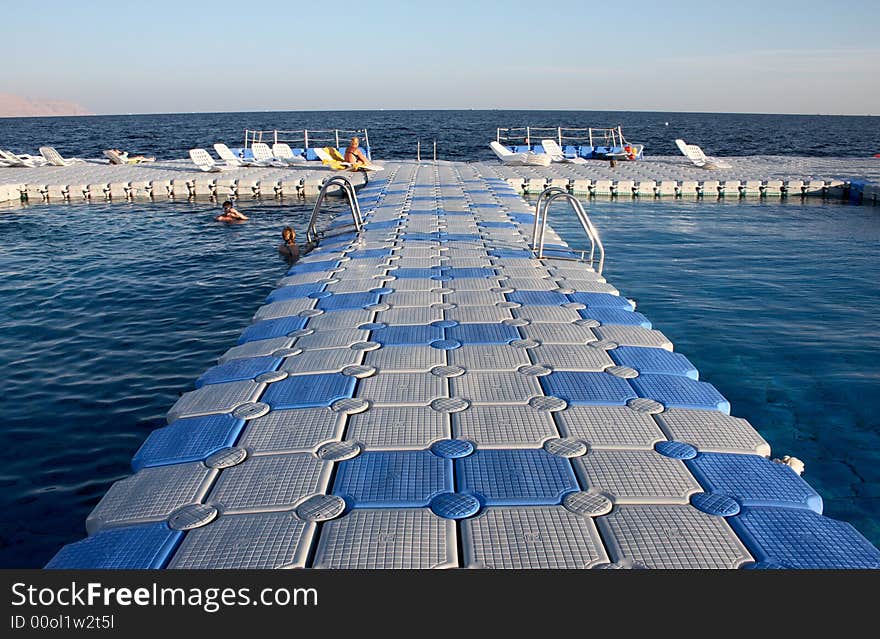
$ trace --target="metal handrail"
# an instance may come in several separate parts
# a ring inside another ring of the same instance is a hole
[[[319,233],[316,227],[318,217],[324,199],[331,186],[337,185],[342,189],[346,196],[352,215],[353,222],[356,232],[361,233],[363,226],[363,219],[359,205],[356,192],[352,184],[346,177],[337,175],[330,178],[325,181],[318,195],[306,232],[306,238],[308,242],[317,244]]]
[[[535,223],[532,246],[538,259],[544,259],[544,238],[548,220],[549,208],[553,201],[561,198],[566,200],[570,203],[591,243],[589,262],[591,266],[594,262],[596,246],[599,251],[598,274],[601,275],[604,269],[605,251],[597,230],[578,199],[560,187],[549,187],[542,192],[536,205]],[[540,233],[537,231],[540,224]]]

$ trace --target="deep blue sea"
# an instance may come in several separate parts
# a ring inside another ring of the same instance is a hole
[[[496,136],[496,127],[609,127],[621,125],[628,141],[645,144],[645,155],[678,155],[674,140],[678,137],[700,145],[707,154],[722,156],[759,154],[813,156],[871,156],[880,152],[880,117],[642,112],[554,111],[441,111],[262,112],[115,116],[84,116],[60,118],[0,118],[0,148],[9,148],[18,153],[36,154],[38,147],[49,143],[66,156],[102,157],[102,150],[115,147],[164,159],[184,158],[191,147],[211,148],[219,140],[232,147],[244,145],[244,129],[283,130],[367,129],[373,157],[380,159],[416,158],[417,141],[421,141],[423,158],[427,157],[436,139],[439,159],[454,160],[494,159],[488,144]]]
[[[0,442],[8,457],[0,472],[0,567],[40,567],[64,544],[85,536],[84,519],[113,481],[129,475],[132,455],[182,392],[232,344],[287,267],[276,253],[280,228],[292,223],[301,233],[311,205],[263,200],[242,206],[252,220],[236,227],[212,222],[218,208],[210,202],[52,205],[0,208],[0,412],[4,417]],[[813,200],[718,202],[671,201],[643,202],[592,200],[588,208],[607,248],[606,277],[662,331],[732,403],[732,414],[748,419],[771,444],[774,456],[793,455],[806,461],[805,477],[824,497],[827,515],[851,522],[875,544],[880,545],[880,421],[873,407],[880,376],[880,217],[876,208]],[[368,128],[376,157],[414,157],[416,139],[437,141],[443,159],[484,158],[496,126],[559,124],[578,126],[622,124],[629,140],[646,143],[649,154],[676,154],[672,139],[681,135],[714,154],[870,155],[880,150],[880,118],[650,113],[426,112],[271,113],[0,119],[0,147],[31,153],[48,142],[67,155],[94,157],[110,145],[169,158],[183,157],[189,147],[241,140],[243,128]],[[555,228],[576,244],[571,219],[561,209],[550,216]]]

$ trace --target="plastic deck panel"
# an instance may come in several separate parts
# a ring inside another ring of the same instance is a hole
[[[465,457],[455,460],[455,471],[458,491],[476,496],[484,506],[503,505],[521,506],[536,505],[553,505],[561,503],[564,494],[580,490],[568,459],[552,455],[542,449],[501,449],[495,450],[483,449]]]
[[[700,451],[731,453],[752,453],[767,457],[771,451],[769,444],[756,432],[746,420],[726,415],[717,411],[674,408],[670,408],[655,416],[657,422],[670,439],[690,444]]]
[[[295,345],[297,349],[301,348],[305,350],[318,350],[342,348],[351,348],[360,342],[366,342],[369,334],[367,331],[354,329],[335,329],[331,330],[315,330],[315,332],[299,337]]]
[[[444,339],[444,331],[442,327],[427,325],[405,325],[401,326],[388,326],[371,331],[371,340],[386,346],[404,346],[427,345],[436,340]]]
[[[367,451],[386,449],[426,449],[434,442],[451,437],[450,419],[449,415],[439,412],[428,406],[373,406],[368,411],[349,416],[345,435],[346,439],[361,443]]]
[[[411,372],[428,371],[433,367],[447,364],[447,351],[427,346],[390,346],[367,352],[364,363],[386,373],[391,372]]]
[[[463,345],[470,344],[480,344],[484,345],[497,344],[507,344],[521,337],[516,327],[498,323],[463,323],[446,329],[446,338],[460,341]]]
[[[338,372],[347,366],[361,363],[363,356],[363,352],[349,348],[331,348],[316,350],[306,350],[300,353],[286,357],[279,368],[291,375],[314,374]]]
[[[616,405],[625,405],[629,399],[635,398],[636,394],[626,380],[604,373],[559,371],[540,378],[540,383],[546,395],[559,397],[571,404]]]
[[[595,334],[587,327],[574,324],[552,323],[535,323],[521,328],[525,338],[536,340],[542,344],[554,344],[581,345],[597,341]]]
[[[163,567],[168,557],[182,536],[182,532],[169,529],[165,522],[105,530],[83,540],[64,546],[45,566],[49,569],[154,569]]]
[[[281,512],[222,516],[209,525],[188,531],[168,567],[174,569],[262,569],[301,568],[305,566],[306,558],[316,527],[314,523],[302,521],[292,512]]]
[[[448,352],[449,363],[462,367],[469,371],[494,370],[502,370],[515,371],[518,367],[531,364],[527,349],[514,347],[509,345],[466,345]]]
[[[763,457],[754,455],[705,453],[684,462],[707,492],[733,497],[742,507],[762,506],[784,508],[807,508],[821,515],[823,506],[822,498],[794,471],[786,465],[775,463]]]
[[[239,464],[223,470],[205,502],[216,507],[221,514],[281,510],[289,510],[311,495],[326,492],[329,481],[332,463],[324,461],[309,453],[257,456],[249,457]]]
[[[276,302],[293,300],[307,298],[311,295],[324,290],[324,284],[320,283],[308,283],[280,287],[268,295],[265,301],[267,304]]]
[[[456,526],[454,521],[437,517],[428,508],[410,509],[354,510],[342,517],[325,523],[321,532],[313,564],[315,568],[376,569],[423,569],[456,567],[458,563]]]
[[[598,321],[603,325],[617,325],[640,326],[647,329],[652,329],[652,323],[642,314],[635,311],[629,311],[620,309],[602,308],[595,308],[582,309],[578,311],[579,316],[586,319],[594,319]]]
[[[520,290],[511,293],[507,293],[506,297],[508,301],[517,303],[526,306],[560,306],[571,301],[563,294],[551,291],[531,290]]]
[[[256,400],[266,385],[251,381],[239,381],[237,382],[221,383],[208,385],[182,395],[168,413],[167,418],[169,423],[179,418],[231,412],[240,405]]]
[[[611,294],[603,293],[575,292],[567,295],[568,301],[582,303],[586,305],[587,309],[600,308],[626,310],[633,311],[635,307],[629,300],[623,297]]]
[[[615,508],[610,514],[597,519],[598,528],[613,561],[629,560],[650,569],[736,569],[752,561],[752,557],[724,519],[706,514],[690,506],[684,505],[624,505]]]
[[[380,295],[376,293],[341,293],[319,299],[316,308],[327,311],[337,311],[363,308],[370,305],[378,303]]]
[[[339,462],[332,493],[343,497],[351,508],[391,508],[426,507],[436,494],[453,491],[452,461],[439,457],[428,451],[387,451],[365,452],[352,459]]]
[[[825,517],[804,509],[746,508],[738,515],[728,519],[733,529],[744,541],[757,560],[773,567],[805,569],[880,569],[880,551],[871,544],[850,524]]]
[[[694,380],[698,380],[699,374],[695,366],[683,355],[658,348],[626,346],[620,346],[608,352],[617,364],[630,367],[642,374],[654,374],[677,375],[688,377]]]
[[[163,520],[180,506],[201,501],[218,472],[199,462],[144,468],[133,475],[114,483],[86,519],[86,528],[90,535],[104,528]]]
[[[542,344],[527,351],[533,363],[561,371],[601,372],[615,364],[606,350],[582,344]]]
[[[652,449],[656,443],[665,439],[663,433],[650,415],[638,412],[628,407],[592,406],[580,406],[574,405],[553,414],[562,436],[576,438],[587,443],[593,449],[611,448],[616,449]]]
[[[203,460],[216,451],[234,444],[245,424],[244,420],[235,418],[230,414],[217,414],[176,420],[166,427],[153,430],[131,460],[134,473],[145,467],[182,463]]]
[[[546,507],[494,507],[486,509],[476,517],[463,520],[461,524],[462,542],[465,566],[469,568],[513,569],[583,569],[609,562],[593,520],[573,513],[559,506]]]
[[[463,411],[452,414],[452,424],[454,437],[471,441],[481,448],[539,448],[548,439],[560,437],[550,412],[538,410],[530,406],[510,405],[490,405],[476,404]]]
[[[370,401],[373,405],[428,405],[434,398],[448,396],[446,379],[427,372],[386,372],[381,370],[378,374],[361,380],[357,390],[356,396]]]
[[[282,361],[280,357],[264,356],[262,357],[235,359],[210,368],[196,380],[195,387],[200,388],[205,385],[238,381],[251,380],[264,373],[276,370]]]
[[[329,373],[316,375],[301,375],[293,376],[269,386],[261,400],[269,405],[273,410],[282,409],[315,407],[331,405],[334,401],[347,397],[352,397],[355,385],[355,378],[336,373]]]
[[[624,450],[594,449],[586,455],[571,459],[583,490],[597,491],[607,496],[616,504],[636,503],[641,504],[687,504],[691,495],[701,491],[700,486],[682,461],[669,458],[650,450]]]
[[[472,402],[501,404],[502,403],[526,403],[533,397],[541,394],[540,387],[534,377],[510,371],[479,371],[468,372],[461,376],[450,378],[451,395],[465,398]]]
[[[681,408],[714,409],[726,414],[730,414],[730,404],[711,384],[695,381],[689,378],[670,375],[640,375],[637,378],[630,380],[640,397],[647,397],[659,402],[668,408]]]
[[[245,426],[238,445],[247,449],[251,455],[302,452],[314,452],[324,443],[341,439],[345,423],[345,414],[333,411],[328,407],[285,410],[273,410],[264,416],[248,421]]]

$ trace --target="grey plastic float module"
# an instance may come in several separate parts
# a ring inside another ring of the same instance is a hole
[[[482,448],[540,448],[547,439],[559,437],[551,412],[539,410],[529,405],[498,405],[476,404],[463,411],[452,414],[453,433],[456,438],[469,440]]]
[[[347,440],[355,441],[363,445],[366,450],[397,449],[424,449],[439,440],[451,437],[449,415],[435,410],[429,406],[374,406],[366,411],[349,417],[345,435]]]
[[[653,449],[654,444],[665,439],[663,433],[657,425],[651,415],[639,412],[627,406],[584,406],[574,405],[553,414],[563,436],[576,438],[585,442],[592,448],[635,449]]]
[[[237,515],[224,515],[204,526],[188,531],[184,540],[175,553],[168,567],[174,569],[270,569],[303,568],[317,524],[300,520],[293,512]]]
[[[652,450],[627,450],[593,449],[586,455],[574,458],[572,462],[582,487],[586,490],[598,491],[607,496],[616,504],[646,503],[685,504],[689,503],[690,496],[703,490],[682,461],[666,457]]]
[[[753,560],[747,549],[731,529],[723,517],[709,515],[687,505],[624,505],[616,508],[609,514],[597,519],[599,530],[613,561],[629,560],[645,567],[655,569],[729,569],[738,568]]]
[[[584,569],[609,561],[592,519],[572,512],[560,506],[547,507],[490,507],[475,517],[461,521],[462,541],[465,565],[470,568],[515,569]]]
[[[86,519],[86,529],[91,534],[108,527],[164,520],[174,511],[183,505],[201,502],[218,472],[199,462],[144,468],[132,476],[114,483]]]
[[[300,452],[315,452],[322,443],[340,440],[345,427],[345,413],[335,411],[328,407],[274,410],[263,416],[247,422],[238,445],[246,448],[254,455],[277,453]]]
[[[251,456],[237,465],[224,469],[206,500],[207,503],[217,508],[221,514],[284,510],[289,510],[310,495],[327,492],[332,463],[323,461],[309,452],[279,455]]]
[[[458,563],[457,540],[455,521],[438,517],[427,508],[411,509],[354,510],[341,518],[326,522],[323,526],[316,551],[313,567],[318,568],[373,569],[383,568],[394,569],[423,569],[456,567]]]
[[[770,446],[746,420],[730,416],[714,410],[704,410],[677,408],[669,408],[654,417],[670,439],[691,444],[699,450],[707,452],[752,453],[767,457],[771,454]]]
[[[167,419],[169,423],[179,418],[230,412],[240,405],[257,400],[265,385],[251,380],[208,385],[193,391],[188,392],[181,396],[167,414]]]

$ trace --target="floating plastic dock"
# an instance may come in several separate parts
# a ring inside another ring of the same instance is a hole
[[[851,526],[822,516],[822,498],[790,467],[771,461],[769,444],[744,420],[731,416],[729,403],[626,298],[586,263],[566,259],[566,244],[548,229],[556,257],[538,260],[530,249],[533,212],[503,177],[486,177],[475,164],[395,164],[360,191],[364,230],[331,235],[290,269],[234,345],[169,409],[167,426],[152,432],[133,458],[133,475],[114,484],[86,520],[87,538],[63,547],[46,567],[52,568],[880,568],[880,552]]]

